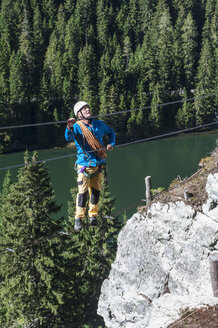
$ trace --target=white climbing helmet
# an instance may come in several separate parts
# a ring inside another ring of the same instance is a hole
[[[77,116],[78,112],[85,106],[89,106],[87,102],[83,101],[81,101],[77,102],[74,106],[74,113],[77,118]]]

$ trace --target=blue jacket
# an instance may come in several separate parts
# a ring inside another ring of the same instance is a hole
[[[98,166],[105,163],[105,160],[98,157],[94,152],[89,152],[92,150],[88,144],[86,140],[85,139],[85,144],[84,142],[82,133],[80,127],[76,122],[72,127],[72,131],[67,128],[66,127],[65,134],[65,139],[70,142],[74,140],[75,141],[75,145],[77,149],[77,159],[76,164],[84,166],[91,166],[93,167]],[[92,119],[92,127],[89,126],[85,124],[88,128],[95,136],[99,141],[101,143],[102,147],[104,147],[103,142],[103,137],[108,135],[109,139],[108,144],[115,146],[116,137],[113,129],[106,125],[103,121],[99,120]],[[84,153],[83,149],[87,152],[88,158],[87,157]]]

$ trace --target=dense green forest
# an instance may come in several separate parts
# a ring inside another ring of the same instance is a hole
[[[217,97],[198,98],[202,96],[216,92],[217,80],[217,24],[218,2],[214,0],[40,0],[0,0],[0,114],[1,126],[15,125],[65,120],[71,115],[74,102],[84,100],[90,103],[94,116],[137,108],[152,107],[145,110],[133,111],[127,114],[114,115],[106,119],[118,134],[118,139],[126,137],[131,140],[178,128],[189,127],[213,121],[216,115]],[[6,151],[19,149],[58,146],[64,143],[63,133],[65,126],[61,124],[21,129],[0,130],[0,143],[1,151]],[[171,102],[197,96],[196,100],[165,106],[156,106],[167,102]]]
[[[115,199],[110,195],[107,184],[103,184],[99,205],[98,227],[92,227],[85,223],[80,234],[73,231],[74,221],[76,190],[71,189],[72,199],[69,203],[69,219],[61,217],[54,219],[52,215],[59,212],[60,206],[56,204],[55,197],[45,164],[37,164],[27,165],[19,170],[16,182],[12,181],[10,173],[6,174],[0,198],[0,328],[98,328],[103,321],[97,314],[97,304],[102,282],[107,276],[116,253],[116,238],[121,226],[117,217],[111,215],[114,210]],[[32,159],[26,151],[23,162],[37,161],[37,155],[34,151]]]

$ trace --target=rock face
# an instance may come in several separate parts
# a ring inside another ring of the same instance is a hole
[[[217,303],[217,299],[213,295],[210,274],[210,259],[218,253],[218,172],[208,175],[206,189],[208,196],[207,202],[202,207],[202,211],[197,211],[191,206],[182,201],[163,204],[159,202],[152,204],[145,214],[136,214],[128,221],[119,234],[117,255],[112,267],[108,279],[104,280],[98,306],[98,314],[104,318],[107,328],[165,328],[181,316],[182,312],[190,308]]]

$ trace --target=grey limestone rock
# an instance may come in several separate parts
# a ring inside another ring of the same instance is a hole
[[[188,308],[200,307],[205,304],[213,304],[217,301],[214,297],[211,285],[209,266],[210,258],[218,253],[218,174],[210,174],[208,178],[206,188],[208,199],[201,212],[197,212],[190,206],[181,201],[167,204],[156,203],[152,204],[146,215],[137,213],[128,221],[119,234],[117,255],[115,261],[112,265],[109,276],[103,283],[98,306],[98,314],[104,318],[107,328],[164,328],[180,317],[182,311]]]

